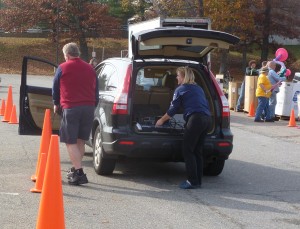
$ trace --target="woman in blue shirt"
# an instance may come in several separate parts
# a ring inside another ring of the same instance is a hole
[[[182,151],[185,162],[187,176],[187,180],[181,183],[179,187],[183,189],[188,189],[199,188],[202,182],[203,168],[203,161],[202,150],[205,138],[210,127],[211,123],[211,116],[209,106],[203,89],[195,83],[195,77],[191,68],[187,67],[179,67],[177,70],[177,79],[179,87],[177,87],[174,93],[173,99],[169,108],[165,115],[156,122],[156,126],[160,126],[176,114],[180,107],[182,107],[184,111],[183,115],[186,122],[184,131]]]

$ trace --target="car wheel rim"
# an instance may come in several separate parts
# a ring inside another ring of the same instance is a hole
[[[94,162],[97,167],[99,166],[101,158],[102,150],[102,143],[100,133],[98,133],[95,140],[94,158]]]

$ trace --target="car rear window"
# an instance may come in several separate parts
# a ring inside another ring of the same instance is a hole
[[[161,86],[162,78],[158,77],[149,77],[149,76],[144,74],[145,72],[145,70],[144,69],[140,69],[138,72],[136,82],[137,85],[143,86],[144,90],[148,90],[153,86]]]

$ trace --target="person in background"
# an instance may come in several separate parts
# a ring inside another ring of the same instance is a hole
[[[95,68],[96,67],[98,63],[97,59],[93,57],[90,61],[89,64],[90,64]]]
[[[269,70],[268,66],[265,66],[260,69],[260,74],[258,78],[256,92],[256,96],[258,99],[258,104],[256,110],[254,122],[264,122],[264,120],[260,119],[264,112],[265,119],[265,122],[274,122],[270,115],[269,104],[269,98],[271,95],[272,84],[270,82],[267,76],[269,71]]]
[[[245,76],[258,76],[259,74],[259,70],[256,69],[256,61],[254,60],[250,60],[247,67],[245,72]],[[241,105],[245,104],[244,103],[245,89],[245,77],[242,83],[240,95],[237,102],[235,111],[238,112],[242,112]]]
[[[89,183],[86,174],[84,174],[82,166],[82,161],[85,151],[85,141],[89,139],[93,121],[95,105],[97,105],[99,100],[97,78],[95,71],[91,65],[80,59],[80,52],[78,46],[74,43],[68,43],[63,48],[64,57],[66,62],[60,64],[56,71],[53,83],[52,92],[54,107],[54,111],[56,114],[61,106],[62,110],[62,118],[59,132],[60,136],[60,142],[65,142],[69,156],[73,166],[67,174],[68,182],[71,185],[79,185]]]
[[[262,61],[262,65],[260,70],[259,68],[259,73],[261,73],[261,70],[262,68],[267,66],[268,62],[269,61]],[[263,110],[261,118],[264,120],[265,120],[265,115]]]
[[[179,187],[182,189],[191,189],[200,187],[202,183],[203,167],[203,161],[202,150],[207,133],[211,125],[211,115],[209,105],[204,92],[202,88],[195,83],[195,77],[191,68],[187,67],[179,67],[177,70],[177,80],[179,85],[176,89],[170,106],[166,114],[156,122],[156,126],[161,126],[174,115],[176,114],[180,107],[183,107],[184,111],[183,117],[186,122],[184,131],[182,151],[185,163],[187,176],[187,180],[181,183]]]
[[[278,121],[277,120],[275,116],[275,109],[277,102],[277,94],[279,91],[279,86],[281,82],[286,80],[286,77],[281,77],[275,72],[276,66],[276,62],[274,61],[269,61],[267,65],[268,65],[269,69],[268,78],[271,83],[274,87],[273,88],[272,93],[269,99],[270,116],[274,121]]]
[[[262,65],[260,70],[259,68],[259,72],[260,74],[261,69],[266,66],[267,66],[268,62],[269,61],[262,61]]]

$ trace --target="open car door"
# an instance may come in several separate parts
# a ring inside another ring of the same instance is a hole
[[[25,56],[23,59],[22,68],[21,79],[20,92],[19,105],[20,107],[19,112],[19,127],[18,131],[20,135],[40,135],[42,131],[43,127],[44,118],[46,109],[50,109],[52,124],[53,133],[58,133],[59,128],[60,124],[60,118],[58,115],[54,115],[53,109],[52,92],[52,85],[56,68],[57,68],[57,65],[52,63],[47,60],[36,57]]]

